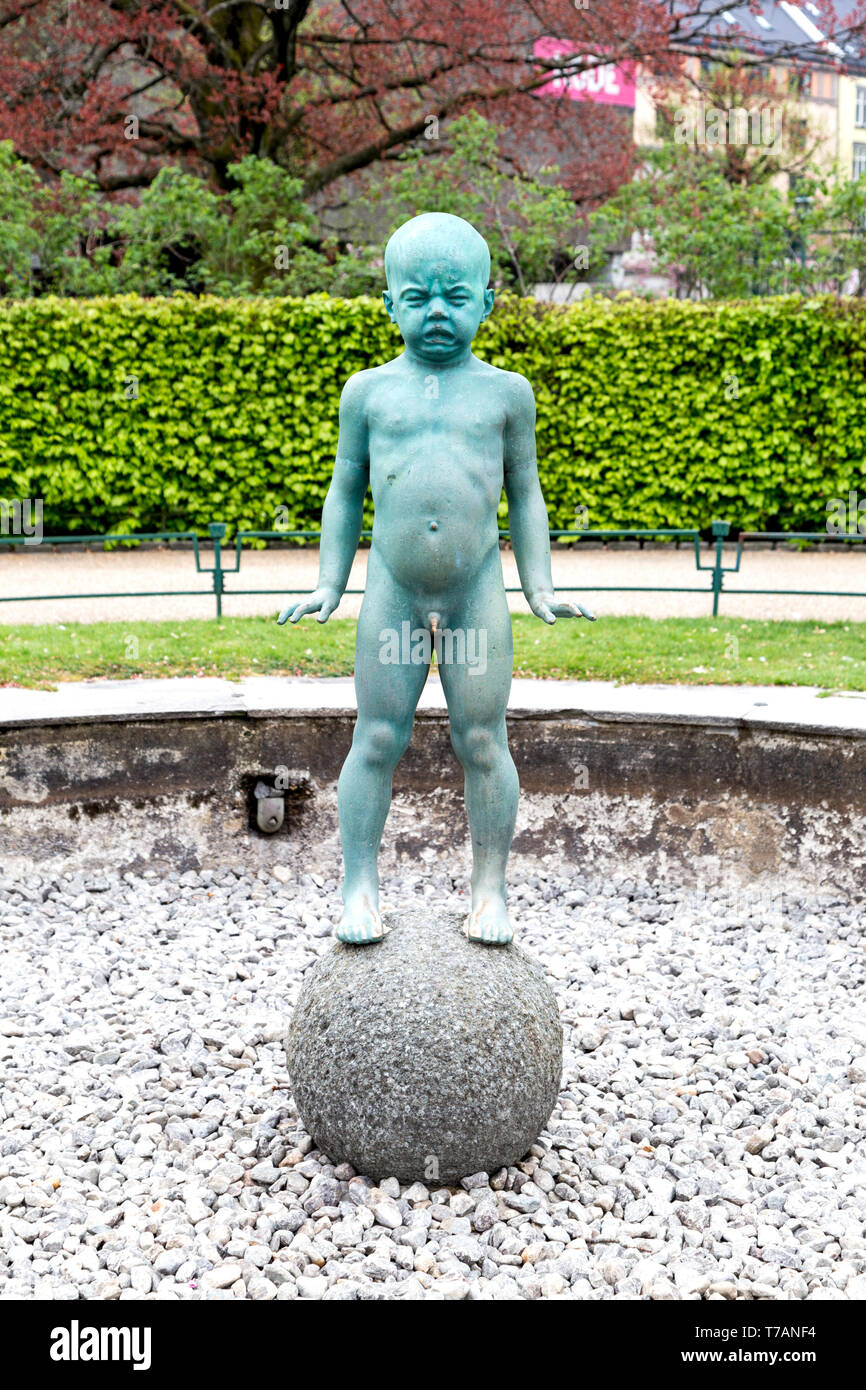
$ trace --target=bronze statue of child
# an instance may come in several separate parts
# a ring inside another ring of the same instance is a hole
[[[403,336],[405,350],[393,360],[350,377],[341,394],[338,452],[323,511],[319,583],[311,597],[282,610],[280,624],[315,612],[322,623],[335,611],[347,584],[362,527],[362,503],[370,485],[376,517],[356,641],[355,678],[358,713],[352,746],[338,781],[338,810],[345,871],[339,940],[360,944],[380,940],[384,932],[378,904],[378,852],[390,804],[393,772],[409,743],[416,708],[435,649],[450,720],[451,741],[465,774],[465,800],[472,844],[471,909],[464,929],[469,937],[490,944],[506,944],[514,936],[506,905],[505,870],[516,818],[519,784],[506,736],[506,710],[512,675],[512,631],[500,560],[497,510],[503,484],[508,501],[510,535],[523,591],[534,615],[551,624],[559,617],[593,617],[585,608],[556,600],[551,577],[548,520],[537,471],[534,392],[524,376],[488,365],[470,351],[478,326],[491,313],[490,256],[486,241],[467,221],[451,215],[428,212],[403,224],[386,244],[384,305]]]

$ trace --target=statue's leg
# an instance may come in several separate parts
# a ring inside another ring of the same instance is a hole
[[[427,676],[430,664],[407,661],[402,625],[413,617],[406,597],[383,568],[370,559],[366,591],[357,627],[355,672],[358,712],[351,749],[341,772],[338,785],[338,815],[344,862],[343,913],[335,934],[342,941],[361,944],[382,939],[383,929],[378,907],[378,851],[391,800],[393,772],[410,741],[415,709]]]
[[[459,604],[459,613],[448,615],[449,628],[444,630],[438,645],[441,656],[439,667],[449,711],[452,744],[464,769],[466,805],[473,853],[471,912],[465,929],[469,937],[490,944],[506,944],[514,936],[506,906],[505,871],[516,818],[519,789],[518,776],[508,748],[505,716],[512,675],[512,632],[497,551],[472,592]]]

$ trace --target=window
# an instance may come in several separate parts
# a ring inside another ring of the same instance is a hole
[[[837,78],[835,73],[823,71],[815,71],[813,75],[811,95],[813,99],[825,101],[835,101],[837,93]]]
[[[854,143],[853,148],[853,155],[852,178],[859,179],[866,171],[866,144],[860,143]]]
[[[861,127],[866,126],[866,86],[858,84],[856,90],[856,107],[855,122],[856,126]]]
[[[812,76],[810,71],[798,70],[791,70],[788,75],[788,95],[797,100],[810,96]]]

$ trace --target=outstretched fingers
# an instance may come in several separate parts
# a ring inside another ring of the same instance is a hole
[[[318,602],[308,601],[304,602],[300,601],[289,605],[283,609],[278,618],[278,624],[282,625],[287,621],[295,623],[303,616],[308,613],[314,612],[319,606]]]
[[[557,616],[564,617],[582,617],[590,621],[596,621],[596,617],[592,612],[582,605],[566,601],[555,604],[553,610]]]

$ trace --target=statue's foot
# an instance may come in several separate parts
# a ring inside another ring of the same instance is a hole
[[[346,899],[343,913],[335,932],[336,938],[343,942],[351,944],[366,944],[381,940],[386,932],[377,907],[369,894],[362,891]]]
[[[500,895],[485,895],[473,908],[464,928],[467,938],[489,944],[507,944],[513,940],[513,929],[508,915],[504,897]]]

